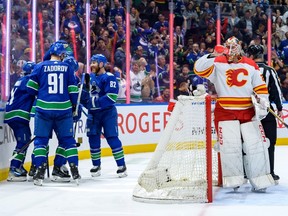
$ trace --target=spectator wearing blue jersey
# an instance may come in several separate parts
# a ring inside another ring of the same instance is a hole
[[[34,100],[34,96],[28,94],[27,90],[26,85],[29,79],[29,75],[33,69],[36,63],[28,61],[29,62],[25,62],[22,68],[23,74],[24,76],[17,80],[12,90],[7,103],[6,104],[4,122],[8,124],[13,131],[16,141],[16,145],[13,155],[17,154],[15,158],[11,160],[10,167],[8,181],[26,181],[27,171],[23,167],[25,159],[28,146],[21,152],[18,151],[23,147],[30,141],[31,137],[31,130],[29,125],[30,121],[30,113]]]
[[[80,177],[78,170],[78,152],[76,146],[76,142],[73,136],[73,117],[72,112],[76,108],[78,93],[78,89],[76,80],[73,69],[69,64],[62,61],[66,52],[64,45],[61,43],[54,43],[50,49],[50,53],[51,57],[49,61],[45,61],[40,63],[35,66],[33,73],[31,73],[30,78],[27,84],[27,89],[28,93],[37,97],[35,119],[35,126],[34,133],[35,135],[34,148],[33,152],[35,156],[34,162],[36,166],[36,172],[33,178],[35,185],[42,185],[47,165],[47,152],[46,148],[52,132],[53,130],[56,134],[58,139],[59,145],[65,150],[65,154],[69,163],[72,176],[74,180],[78,181]]]
[[[93,166],[90,171],[93,178],[101,175],[101,136],[102,128],[105,137],[111,149],[118,168],[117,173],[119,177],[126,177],[127,175],[122,144],[118,136],[118,122],[117,124],[118,116],[115,105],[118,95],[119,87],[117,79],[112,73],[105,71],[105,66],[107,63],[106,57],[100,54],[96,54],[91,57],[90,64],[91,75],[90,80],[90,90],[86,89],[82,91],[81,102],[88,110],[87,127],[87,134],[89,141],[91,157]]]
[[[114,22],[115,21],[115,17],[118,15],[122,17],[123,21],[125,18],[125,11],[123,7],[122,7],[120,2],[118,1],[120,0],[114,0],[114,8],[111,8],[110,10],[109,19],[110,17],[110,22]]]

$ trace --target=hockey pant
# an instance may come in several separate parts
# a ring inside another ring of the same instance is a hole
[[[14,152],[13,150],[13,154],[15,154],[24,146],[30,141],[31,137],[31,129],[30,131],[29,121],[27,124],[20,122],[13,122],[9,123],[9,125],[12,129],[16,140],[16,146]],[[10,164],[10,168],[13,167],[20,169],[23,165],[25,160],[27,149],[24,150],[24,151],[20,153],[12,160]]]

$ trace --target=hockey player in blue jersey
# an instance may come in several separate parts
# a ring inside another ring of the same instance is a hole
[[[86,89],[82,91],[81,103],[88,109],[87,128],[87,135],[89,140],[90,150],[93,167],[90,171],[93,177],[100,176],[101,172],[101,134],[102,128],[105,137],[111,149],[113,155],[118,167],[117,173],[119,177],[126,177],[127,175],[122,144],[118,137],[118,115],[115,103],[117,99],[119,88],[117,79],[112,73],[104,71],[107,61],[106,57],[101,54],[96,54],[91,57],[90,64],[91,73],[90,82],[91,91]]]
[[[13,131],[14,135],[16,139],[16,147],[13,153],[18,155],[11,161],[9,175],[7,181],[26,181],[27,171],[23,167],[23,166],[27,150],[26,148],[23,152],[17,152],[29,142],[31,138],[31,132],[29,124],[30,120],[30,113],[35,97],[29,94],[28,94],[26,85],[30,77],[29,76],[35,65],[34,62],[29,61],[23,64],[23,76],[15,84],[12,90],[8,101],[6,104],[4,122],[8,124]]]
[[[68,64],[62,61],[66,52],[63,44],[59,43],[54,43],[50,49],[50,53],[51,57],[49,61],[42,62],[36,65],[27,84],[27,91],[32,95],[37,96],[35,119],[35,126],[34,133],[35,135],[34,148],[33,152],[35,156],[34,162],[37,168],[36,173],[33,178],[35,185],[42,185],[47,165],[47,153],[46,149],[51,134],[54,129],[58,139],[59,145],[65,149],[65,154],[69,163],[70,169],[72,176],[77,182],[80,177],[78,169],[78,152],[76,146],[76,142],[73,136],[73,117],[72,113],[76,106],[78,93],[78,88],[72,67]]]
[[[67,182],[71,181],[70,180],[70,176],[68,171],[65,165],[67,161],[65,153],[64,144],[63,146],[60,142],[58,147],[57,147],[54,161],[54,165],[52,173],[52,181]],[[68,64],[72,67],[73,72],[76,72],[79,68],[78,62],[76,61],[74,57],[68,56],[64,58],[63,61],[64,62]],[[73,121],[76,122],[81,118],[81,106],[79,106],[78,109],[78,113],[73,115]]]

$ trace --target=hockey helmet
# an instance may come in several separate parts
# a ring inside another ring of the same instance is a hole
[[[99,65],[101,61],[102,63],[103,61],[103,68],[107,63],[108,62],[106,57],[104,55],[100,54],[96,54],[92,56],[90,60],[90,64],[93,62],[97,62]]]
[[[64,58],[63,62],[65,62],[69,64],[72,68],[75,73],[79,68],[79,65],[77,61],[76,61],[74,57],[70,56],[68,56]]]
[[[71,48],[68,42],[64,40],[59,40],[54,43],[56,43],[63,44],[65,49],[67,52],[70,51],[73,53]]]
[[[226,55],[228,59],[228,62],[232,62],[235,58],[236,56],[236,58],[240,56],[241,56],[242,49],[240,41],[234,36],[233,36],[229,38],[225,41],[225,42],[224,46],[228,49],[228,53]]]
[[[252,55],[255,57],[264,53],[264,50],[262,46],[260,45],[252,45],[248,47],[247,52],[249,56]]]
[[[25,62],[22,68],[24,76],[25,75],[30,74],[34,68],[36,64],[37,63],[35,63],[31,61],[27,61],[26,64]]]
[[[66,53],[66,50],[63,44],[61,43],[56,42],[52,44],[50,48],[50,55],[62,56],[63,55]]]

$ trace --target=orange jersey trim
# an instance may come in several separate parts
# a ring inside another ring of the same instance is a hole
[[[210,76],[210,75],[213,71],[214,69],[214,65],[210,66],[212,67],[206,68],[208,69],[201,71],[197,71],[194,67],[194,71],[196,75],[206,78]]]
[[[237,97],[221,97],[217,99],[217,102],[224,108],[249,108],[253,106],[253,104],[251,98],[252,97],[245,97],[241,98]]]
[[[263,85],[258,86],[253,89],[257,94],[268,94],[268,90],[266,84],[261,84]]]

